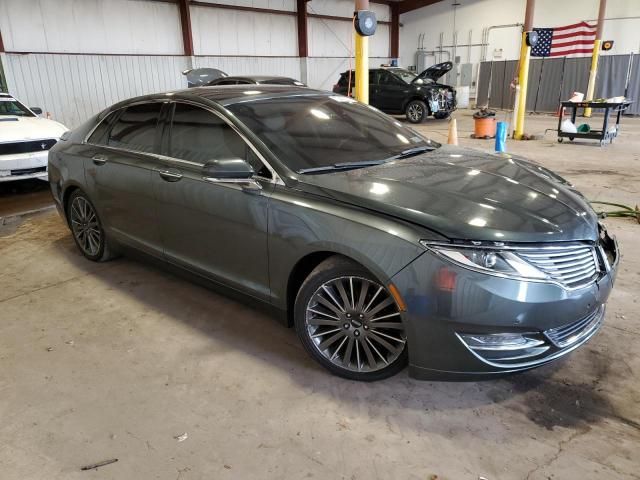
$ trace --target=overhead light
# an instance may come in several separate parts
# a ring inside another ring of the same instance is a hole
[[[247,90],[242,92],[244,93],[242,94],[249,95],[253,95],[260,94],[263,92],[256,90]]]
[[[408,144],[410,143],[408,139],[403,135],[398,133],[397,135],[396,133],[397,138],[402,142],[406,144]]]
[[[481,173],[480,170],[474,169],[471,170],[467,172],[469,173],[466,174],[473,176],[477,175]]]

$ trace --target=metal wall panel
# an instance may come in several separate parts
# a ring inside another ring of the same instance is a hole
[[[297,56],[298,52],[296,16],[276,15],[217,8],[191,6],[191,13],[193,37],[195,54],[202,55]]]
[[[535,111],[535,107],[537,98],[540,93],[540,81],[544,59],[531,59],[529,68],[528,83],[530,86],[527,96],[526,106],[526,110],[530,112]]]
[[[309,56],[314,57],[349,57],[349,55],[354,55],[354,36],[351,23],[342,21],[316,18],[309,18],[308,23],[309,45]],[[388,57],[390,53],[390,47],[389,42],[390,38],[389,25],[378,25],[377,30],[375,35],[369,37],[369,53],[370,57]],[[373,67],[376,64],[371,61]]]
[[[126,98],[185,87],[186,83],[181,72],[188,67],[188,58],[177,56],[107,56],[103,55],[3,54],[2,59],[10,93],[31,106],[37,106],[51,113],[53,119],[61,122],[71,128],[77,126],[94,114],[108,106]]]
[[[515,60],[505,61],[505,68],[503,88],[502,92],[501,107],[503,109],[514,109],[515,93],[515,89],[511,87],[514,79],[517,75],[517,67],[519,62]]]
[[[564,100],[571,98],[573,92],[581,92],[586,95],[588,84],[589,74],[591,62],[591,58],[586,57],[584,58],[566,58],[564,70],[564,76],[562,84],[562,94],[561,98]]]
[[[6,51],[43,52],[146,54],[183,54],[182,38],[178,5],[166,2],[123,0],[0,0],[0,26]]]

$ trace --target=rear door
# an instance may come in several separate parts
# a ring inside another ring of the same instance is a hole
[[[405,100],[409,93],[411,86],[395,75],[385,70],[381,70],[379,75],[377,101],[380,106],[376,105],[375,106],[385,111],[392,112],[401,112],[403,108]]]
[[[197,105],[177,102],[173,106],[171,124],[163,140],[164,165],[153,175],[154,188],[159,202],[161,232],[166,260],[219,282],[266,300],[269,295],[267,241],[267,209],[273,185],[270,172],[240,134],[221,116]],[[237,183],[221,183],[203,177],[203,167],[209,160],[241,158],[250,162],[256,172],[255,178],[262,188],[249,190]]]
[[[107,230],[119,241],[152,254],[161,255],[162,250],[159,233],[156,203],[153,194],[151,176],[158,164],[159,142],[159,134],[158,125],[163,104],[159,102],[147,102],[126,107],[102,135],[93,142],[101,145],[92,151],[92,156],[87,165],[86,173],[93,181],[97,199],[97,207]],[[101,133],[97,129],[95,134]]]

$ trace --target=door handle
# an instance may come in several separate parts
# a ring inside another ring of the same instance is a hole
[[[99,154],[97,154],[92,157],[92,160],[95,165],[104,165],[107,161],[107,157],[103,155]]]
[[[179,181],[182,177],[182,174],[177,171],[173,170],[163,170],[158,172],[161,178],[166,181],[171,182],[175,182]]]

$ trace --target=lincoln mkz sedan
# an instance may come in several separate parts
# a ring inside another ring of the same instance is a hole
[[[119,252],[137,250],[232,293],[247,295],[272,306],[297,333],[306,351],[330,372],[350,379],[375,380],[387,377],[408,366],[414,378],[467,378],[528,369],[555,360],[582,345],[600,330],[619,259],[618,248],[584,198],[560,177],[535,163],[433,142],[393,118],[348,97],[301,87],[256,85],[196,88],[135,98],[114,105],[67,134],[50,152],[49,178],[53,195],[80,251],[90,260],[103,262]]]

